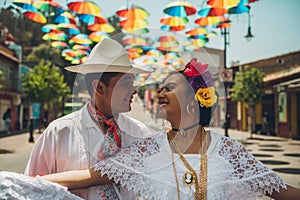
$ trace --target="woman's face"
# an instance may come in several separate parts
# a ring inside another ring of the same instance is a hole
[[[186,107],[189,102],[193,99],[194,93],[192,89],[189,85],[186,79],[181,74],[177,73],[172,75],[167,78],[161,88],[158,92],[157,99],[158,97],[158,103],[160,106],[158,112],[158,117],[167,119],[171,123],[182,119],[180,118],[183,117],[186,112]]]

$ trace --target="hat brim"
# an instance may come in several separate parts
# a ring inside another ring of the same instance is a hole
[[[127,73],[135,74],[148,73],[153,71],[150,69],[145,69],[139,68],[135,66],[125,66],[115,65],[97,64],[81,64],[83,65],[69,66],[64,68],[69,71],[83,74],[94,73],[112,72]]]

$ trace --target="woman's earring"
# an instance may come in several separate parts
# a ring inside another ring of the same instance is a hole
[[[193,105],[192,107],[189,103],[186,107],[186,110],[189,115],[192,115],[195,111],[195,109]]]

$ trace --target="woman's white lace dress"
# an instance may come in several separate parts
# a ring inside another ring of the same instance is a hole
[[[172,163],[171,151],[165,133],[160,133],[150,138],[144,139],[138,139],[132,138],[133,143],[126,148],[122,150],[114,156],[97,163],[96,169],[112,178],[119,184],[121,193],[121,198],[125,200],[134,199],[147,199],[164,200],[177,199],[177,192],[175,178]],[[211,142],[207,151],[208,159],[208,174],[207,199],[268,199],[264,194],[273,192],[286,187],[282,179],[256,159],[238,142],[211,131]],[[80,198],[68,192],[66,188],[54,183],[47,182],[39,177],[35,178],[12,172],[0,172],[0,199],[36,200],[45,199],[54,199],[75,200]],[[195,188],[183,185],[182,181],[182,176],[187,170],[177,154],[175,154],[175,162],[180,188],[180,199],[188,200],[193,199]],[[199,175],[200,161],[200,155],[196,154],[186,154],[185,157]],[[106,194],[105,198],[99,197],[99,199],[111,199],[115,200],[110,193],[114,189],[112,184],[108,189],[101,191]]]
[[[96,169],[112,178],[121,185],[121,195],[123,199],[139,199],[143,198],[147,199],[164,200],[177,199],[177,192],[170,148],[164,132],[153,137],[143,140],[137,140],[128,148],[124,149],[115,156],[98,163]],[[265,194],[277,191],[281,188],[286,188],[285,184],[281,178],[265,166],[246,150],[245,147],[238,142],[214,132],[210,132],[211,142],[207,151],[208,161],[208,172],[207,199],[248,199],[269,199]],[[193,199],[195,189],[194,186],[189,187],[184,185],[182,181],[183,174],[188,171],[183,163],[175,153],[175,165],[180,186],[180,199],[184,199],[188,200]],[[193,168],[199,173],[201,155],[197,154],[184,154],[185,157]]]

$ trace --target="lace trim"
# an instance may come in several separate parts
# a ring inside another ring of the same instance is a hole
[[[271,170],[264,166],[260,161],[256,160],[254,156],[250,153],[248,151],[243,145],[238,142],[224,136],[221,141],[222,146],[219,152],[220,156],[224,157],[230,164],[234,170],[230,179],[239,179],[239,180],[243,179],[248,186],[250,187],[253,192],[258,192],[265,195],[270,194],[275,190],[275,191],[279,192],[280,188],[286,189],[286,186],[283,180]]]

